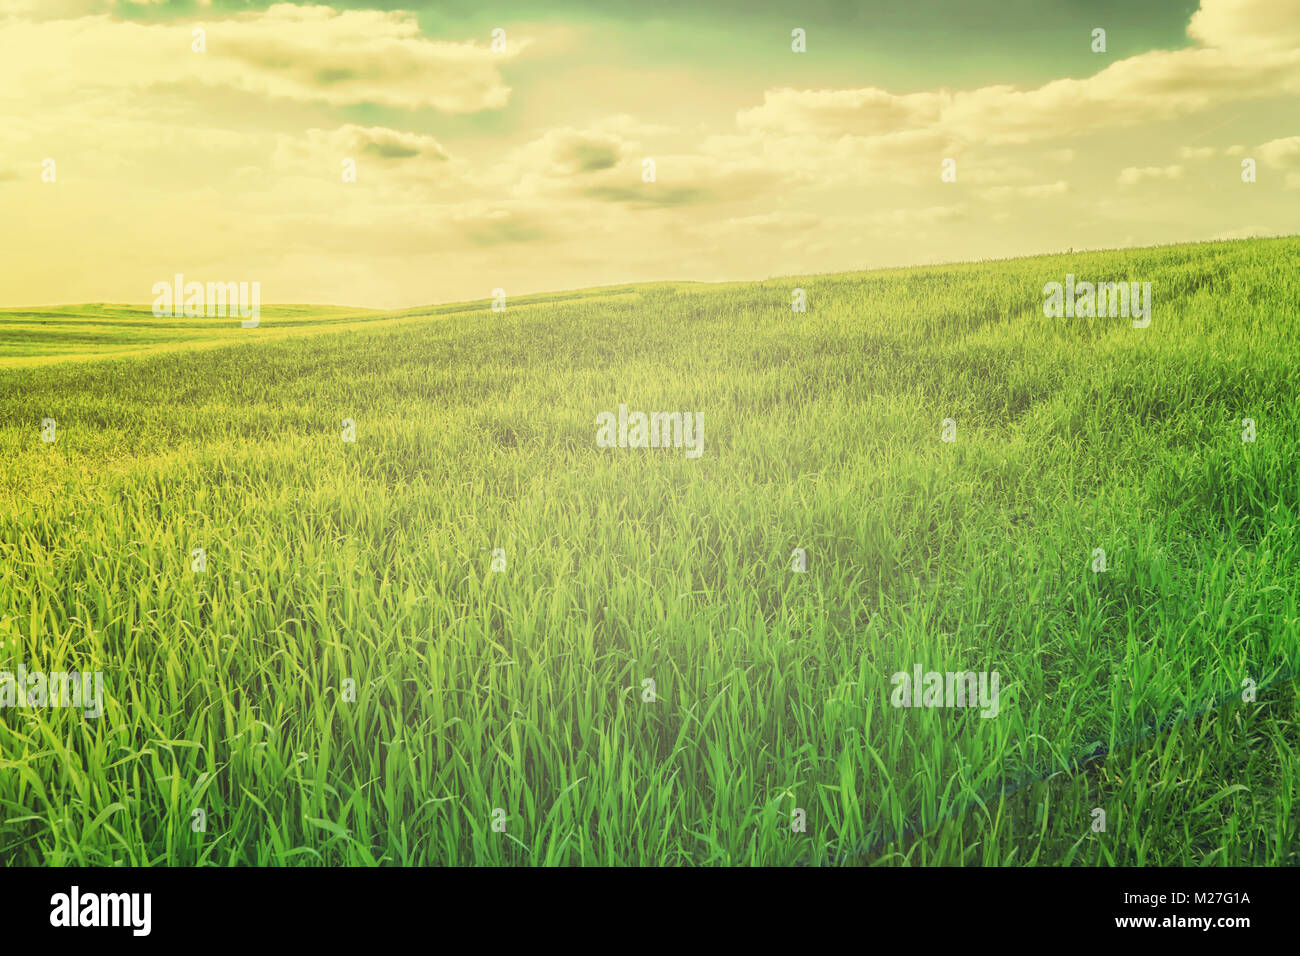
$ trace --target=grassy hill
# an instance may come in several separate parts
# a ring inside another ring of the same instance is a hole
[[[510,300],[504,314],[477,303],[389,313],[310,307],[267,308],[253,331],[231,320],[153,319],[146,309],[109,306],[0,311],[0,669],[103,671],[105,716],[58,709],[0,709],[0,855],[13,864],[666,863],[1297,863],[1295,672],[1300,662],[1300,277],[1300,238],[1217,243],[729,284],[661,283]],[[1152,325],[1140,330],[1125,318],[1045,318],[1042,287],[1070,273],[1082,280],[1152,282]],[[999,672],[999,711],[892,707],[892,674],[921,670]],[[596,417],[619,408],[700,413],[704,450],[598,447]],[[792,311],[792,289],[806,290],[807,312]]]

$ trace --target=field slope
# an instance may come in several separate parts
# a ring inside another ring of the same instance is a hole
[[[1298,238],[1217,243],[717,285],[664,283],[511,300],[503,314],[483,302],[391,313],[309,307],[267,308],[254,331],[216,320],[153,320],[146,309],[108,306],[0,312],[0,670],[104,672],[104,716],[57,708],[0,708],[0,858],[11,864],[302,864],[952,862],[1296,863],[1294,673],[1300,661],[1300,286]],[[1152,325],[1136,330],[1127,318],[1044,318],[1042,287],[1065,277],[1153,283]],[[634,410],[700,412],[704,451],[597,447],[595,417],[624,403]],[[891,707],[892,674],[915,669],[999,673],[999,710]],[[791,311],[792,289],[806,290],[807,312]]]

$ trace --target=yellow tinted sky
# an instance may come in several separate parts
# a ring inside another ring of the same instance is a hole
[[[412,12],[283,4],[257,9],[79,0],[0,0],[0,306],[99,301],[148,303],[159,280],[260,281],[263,302],[313,302],[392,307],[611,283],[655,279],[739,279],[1064,250],[1296,232],[1300,207],[1300,4],[1289,0],[1203,0],[1194,15],[1179,14],[1176,44],[1138,44],[1139,27],[1114,13],[1105,52],[1092,52],[1095,15],[1055,11],[1050,32],[1011,15],[979,32],[931,14],[897,28],[918,43],[906,70],[855,52],[881,45],[870,18],[818,5],[807,15],[684,14],[637,22],[584,6],[531,17],[526,6],[460,15],[443,7]],[[796,26],[807,30],[806,53],[790,49]],[[1256,182],[1242,182],[1242,161],[1255,161]],[[504,30],[504,50],[491,48],[493,24]],[[344,182],[344,161],[355,160],[357,182]],[[955,182],[942,181],[943,160],[954,160]]]

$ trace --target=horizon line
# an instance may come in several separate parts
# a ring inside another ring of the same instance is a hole
[[[825,272],[779,274],[760,278],[683,279],[677,278],[639,279],[589,286],[542,289],[508,295],[512,299],[525,299],[537,296],[586,292],[672,283],[706,285],[755,284],[786,279],[874,273],[908,270],[937,269],[959,266],[1006,262],[1087,253],[1112,252],[1136,252],[1169,247],[1294,239],[1300,238],[1300,231],[1268,235],[1185,240],[1135,246],[1070,247],[1064,250],[1045,251],[1012,256],[948,260]],[[305,307],[347,309],[383,313],[394,313],[417,309],[470,304],[493,299],[490,294],[481,298],[428,301],[389,308],[333,302],[286,301],[261,304],[262,308]],[[0,312],[40,309],[74,308],[88,306],[115,306],[127,308],[149,308],[143,303],[117,302],[105,300],[84,300],[77,302],[38,303],[0,306]]]

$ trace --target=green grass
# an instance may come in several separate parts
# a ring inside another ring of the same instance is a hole
[[[1294,675],[1300,665],[1300,423],[1300,240],[1282,238],[716,285],[672,282],[512,300],[500,315],[483,302],[393,313],[268,307],[255,331],[211,320],[155,320],[124,307],[0,312],[0,592],[0,668],[104,671],[108,706],[98,721],[61,709],[0,710],[0,857],[13,864],[1296,863]],[[1083,279],[1151,281],[1154,320],[1044,318],[1041,287],[1069,272]],[[922,669],[1000,672],[1000,714],[890,707],[891,673]],[[703,413],[705,454],[596,447],[596,414],[618,407]],[[1260,699],[1200,713],[1239,694],[1244,677],[1261,685]],[[791,312],[791,288],[807,289],[808,312]],[[207,549],[207,573],[190,571],[190,550]],[[1107,809],[1107,832],[1091,832],[1091,808]],[[807,573],[790,571],[792,549],[807,549]],[[807,811],[807,833],[790,833],[793,808]],[[57,420],[57,443],[39,440],[45,417]],[[1093,549],[1106,549],[1108,571],[1090,571]],[[356,419],[356,444],[339,440],[346,417]],[[956,442],[940,441],[943,419],[957,421]],[[491,571],[492,549],[506,550],[506,572]],[[1245,417],[1257,421],[1256,442],[1241,441]],[[642,702],[643,680],[655,680],[658,702]]]

